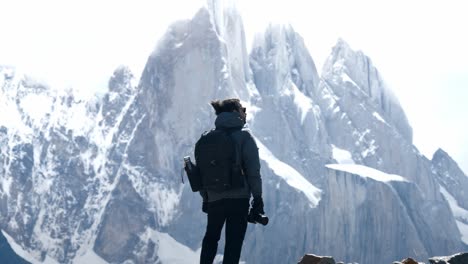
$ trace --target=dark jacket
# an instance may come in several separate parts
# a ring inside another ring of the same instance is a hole
[[[242,188],[229,190],[222,192],[215,192],[210,190],[206,191],[199,191],[202,197],[204,202],[211,202],[227,198],[250,198],[252,194],[253,197],[262,196],[262,181],[260,173],[260,165],[258,149],[254,139],[248,130],[244,128],[244,123],[241,118],[239,113],[235,112],[223,112],[218,115],[215,122],[216,128],[240,128],[231,134],[236,144],[240,149],[242,160],[242,164],[245,176],[244,181],[244,187]]]

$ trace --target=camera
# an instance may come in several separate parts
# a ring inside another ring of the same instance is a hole
[[[197,192],[203,189],[203,186],[199,168],[194,164],[191,161],[190,156],[186,156],[183,158],[184,164],[184,168],[186,173],[189,180],[190,185],[193,192]]]
[[[184,160],[185,168],[189,171],[193,170],[192,169],[192,165],[191,161],[190,156],[186,156],[182,159]]]
[[[247,218],[247,221],[254,224],[259,223],[265,226],[268,224],[269,220],[270,219],[266,216],[262,214],[257,214],[250,212]]]

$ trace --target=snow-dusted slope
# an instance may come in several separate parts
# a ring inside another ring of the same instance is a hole
[[[257,138],[256,141],[259,148],[259,153],[260,157],[276,175],[280,177],[289,185],[301,192],[309,199],[311,207],[315,207],[319,204],[320,198],[321,190],[316,187],[306,180],[303,175],[302,175],[293,168],[287,164],[278,160]]]
[[[108,154],[114,142],[113,138],[118,128],[120,119],[102,111],[102,104],[96,99],[85,101],[76,98],[71,90],[60,92],[54,90],[25,76],[17,74],[2,75],[7,77],[2,80],[2,98],[13,122],[2,120],[0,138],[2,142],[1,154],[2,174],[2,202],[5,206],[1,216],[2,227],[16,242],[38,261],[44,260],[47,256],[59,262],[67,262],[77,257],[91,254],[93,242],[97,233],[102,210],[113,186],[113,175],[105,173],[110,162]],[[115,121],[109,127],[103,124],[104,115]],[[124,102],[116,107],[118,112],[124,109]],[[119,96],[126,96],[120,92]]]
[[[457,225],[462,236],[462,241],[468,246],[468,191],[466,187],[468,184],[468,178],[459,167],[455,161],[444,151],[442,149],[438,149],[434,154],[432,160],[432,167],[437,176],[437,179],[440,185],[441,192],[449,204],[454,216],[457,221]]]
[[[327,164],[326,167],[332,169],[358,175],[362,177],[372,179],[378,181],[384,182],[399,181],[407,181],[406,179],[398,175],[394,175],[385,173],[380,171],[366,166],[353,164]]]
[[[446,152],[439,148],[434,154],[432,160],[432,166],[433,172],[435,172],[437,176],[437,179],[441,186],[454,196],[457,201],[463,208],[468,209],[468,189],[464,188],[461,188],[461,186],[468,186],[468,178],[458,165]]]
[[[344,40],[339,39],[333,49],[332,53],[328,58],[324,66],[322,75],[325,80],[340,84],[333,89],[337,95],[341,98],[348,95],[351,90],[352,95],[368,101],[367,106],[370,102],[377,110],[376,114],[381,113],[398,131],[407,141],[412,142],[412,129],[403,110],[400,105],[398,100],[390,89],[386,85],[379,72],[372,63],[369,57],[368,57],[360,51],[353,51]],[[378,118],[382,121],[384,118]]]
[[[322,81],[320,85],[322,100],[318,100],[324,114],[330,139],[336,147],[343,149],[350,150],[353,160],[357,163],[386,173],[399,175],[414,184],[413,188],[422,193],[422,197],[416,196],[410,199],[407,193],[411,185],[397,184],[397,190],[411,220],[405,225],[414,225],[420,239],[428,255],[437,254],[441,251],[449,251],[455,248],[463,248],[454,238],[458,236],[453,217],[446,217],[448,206],[439,191],[439,185],[430,163],[411,143],[411,129],[397,100],[382,80],[378,71],[372,64],[369,58],[359,51],[354,51],[343,40],[339,40],[334,48],[323,69]],[[445,239],[453,241],[450,246],[440,242]],[[425,230],[429,225],[433,229],[429,232]],[[387,198],[382,196],[380,202],[384,202]],[[411,248],[417,245],[413,244],[406,247]],[[417,206],[415,200],[419,201]],[[374,96],[379,95],[380,99]]]
[[[457,220],[456,222],[462,237],[461,238],[463,242],[467,245],[468,245],[468,210],[465,209],[459,205],[457,201],[445,188],[441,187],[441,192],[447,200],[454,216]]]
[[[322,80],[320,84],[320,95],[317,99],[323,114],[331,141],[336,147],[351,150],[353,161],[393,174],[400,175],[418,184],[424,193],[432,199],[439,200],[441,199],[437,183],[431,169],[431,163],[421,155],[417,149],[412,145],[412,130],[398,101],[383,81],[379,72],[368,57],[360,51],[354,51],[344,40],[338,40],[323,68]]]

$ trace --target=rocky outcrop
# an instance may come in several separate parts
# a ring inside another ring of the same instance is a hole
[[[300,264],[335,264],[335,260],[334,259],[330,257],[318,256],[311,254],[307,254],[302,257],[302,259],[297,263]]]
[[[412,258],[407,258],[401,261],[396,261],[392,263],[394,264],[418,264],[420,263],[416,261]]]
[[[460,188],[460,186],[468,186],[468,178],[458,165],[450,156],[448,153],[441,149],[438,149],[434,154],[432,158],[432,166],[434,173],[436,171],[437,179],[441,187],[448,191],[456,200],[459,205],[464,209],[468,210],[468,190],[464,188]],[[466,219],[466,220],[468,224],[468,219]]]
[[[468,263],[468,253],[460,253],[451,256],[443,257],[438,257],[430,258],[429,261],[432,264],[464,264]]]
[[[460,253],[450,256],[438,257],[434,257],[429,259],[429,263],[434,264],[464,264],[468,263],[468,253]],[[305,254],[302,258],[297,264],[335,264],[335,261],[333,257],[328,257],[318,256],[311,254]],[[424,262],[419,262],[412,258],[407,258],[400,261],[394,261],[393,264],[419,264]],[[344,263],[342,262],[337,262],[337,264]],[[386,263],[380,261],[377,263]]]

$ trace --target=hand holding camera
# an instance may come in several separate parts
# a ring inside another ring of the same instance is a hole
[[[269,223],[269,219],[265,214],[264,209],[264,205],[262,197],[254,197],[253,201],[252,202],[252,207],[250,211],[247,219],[248,221],[249,222],[254,224],[259,223],[265,226]]]

